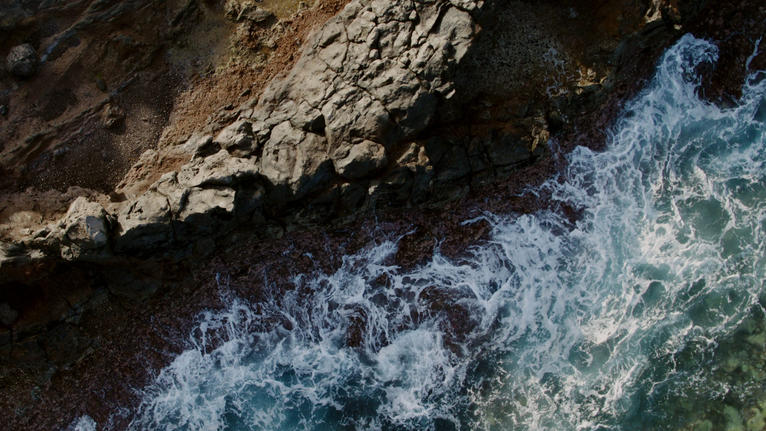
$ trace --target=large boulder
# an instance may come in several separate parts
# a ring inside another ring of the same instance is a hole
[[[257,174],[255,160],[251,158],[245,158],[231,157],[225,150],[221,150],[216,153],[204,158],[197,158],[186,164],[180,169],[177,175],[177,180],[180,185],[184,187],[229,186],[233,185],[239,180],[248,177],[255,177]]]
[[[247,156],[255,150],[252,123],[246,120],[238,120],[225,128],[215,137],[214,142],[224,149],[237,156]]]
[[[15,76],[22,79],[34,76],[38,70],[39,62],[37,54],[34,48],[29,44],[22,44],[12,48],[6,58],[6,66],[8,71]]]
[[[364,140],[356,144],[345,148],[340,148],[333,153],[333,162],[336,172],[342,176],[349,179],[357,179],[369,176],[385,167],[387,163],[387,158],[385,148],[381,144],[368,140]]]
[[[61,257],[67,260],[75,260],[99,257],[108,253],[109,233],[109,223],[106,212],[100,204],[88,201],[86,197],[79,197],[71,204],[67,213],[58,224],[61,234]]]
[[[288,120],[274,127],[271,133],[271,137],[264,147],[260,167],[260,174],[272,185],[271,196],[274,200],[284,202],[297,199],[329,185],[332,178],[332,164],[328,155],[327,142],[325,138],[316,134],[302,131],[294,128]]]
[[[193,241],[203,235],[207,236],[219,230],[232,220],[234,211],[236,191],[227,187],[206,189],[195,187],[185,191],[185,195],[178,213],[174,222],[174,231],[177,240],[184,242]]]
[[[172,215],[168,198],[154,189],[150,189],[139,197],[130,205],[124,208],[118,215],[119,235],[116,240],[116,250],[121,251],[133,250],[138,251],[150,251],[155,248],[167,245],[172,240],[171,221]]]

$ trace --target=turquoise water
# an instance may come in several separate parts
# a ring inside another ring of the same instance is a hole
[[[430,262],[410,272],[385,264],[398,247],[395,240],[373,245],[361,253],[345,257],[343,266],[333,274],[305,274],[294,279],[295,289],[257,305],[231,298],[225,311],[203,313],[186,349],[142,392],[143,402],[133,415],[132,429],[205,430],[368,430],[526,430],[763,429],[766,412],[766,277],[766,144],[766,75],[754,73],[744,85],[744,95],[735,108],[719,108],[698,99],[695,65],[718,59],[714,45],[686,35],[665,54],[650,85],[626,107],[605,151],[573,150],[564,177],[542,185],[557,200],[582,210],[583,217],[574,225],[553,211],[522,215],[485,215],[492,227],[491,240],[474,246],[465,258],[451,261],[436,253]],[[82,417],[82,430],[97,426],[87,417]]]

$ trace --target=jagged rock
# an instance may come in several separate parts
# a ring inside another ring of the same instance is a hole
[[[10,307],[10,305],[6,303],[0,303],[0,324],[7,326],[11,326],[17,319],[19,315],[18,311],[17,311]]]
[[[400,148],[403,140],[414,139],[431,125],[442,102],[454,96],[453,73],[474,39],[476,26],[470,13],[480,2],[437,0],[425,2],[378,0],[353,0],[308,40],[298,61],[285,78],[269,83],[259,98],[232,110],[228,118],[236,119],[216,135],[195,134],[170,153],[175,157],[191,156],[191,160],[176,171],[166,174],[143,192],[144,182],[131,189],[140,194],[117,207],[114,246],[116,252],[134,251],[151,252],[174,239],[182,243],[195,240],[190,235],[208,231],[228,220],[284,219],[290,215],[280,212],[289,204],[306,197],[305,208],[322,208],[320,218],[328,218],[339,205],[344,212],[359,206],[370,191],[393,192],[397,201],[426,199],[436,182],[454,181],[469,175],[476,154],[467,155],[461,144],[414,144],[391,164],[386,151]],[[108,247],[109,241],[66,236],[44,235],[34,246],[41,250],[60,246],[62,254],[74,259],[92,251],[86,247]],[[232,19],[256,21],[266,18],[252,2],[229,0],[224,7]],[[140,172],[162,163],[158,150],[143,155],[131,172],[148,183],[152,177]],[[120,119],[108,105],[103,112],[105,127],[116,127]],[[82,222],[67,219],[61,222],[75,233]],[[110,234],[105,216],[100,213],[103,221],[104,239]],[[341,188],[337,175],[355,183]],[[498,152],[495,163],[506,162]],[[32,253],[23,246],[19,256]],[[385,178],[373,178],[386,170]]]
[[[167,197],[156,191],[151,189],[140,196],[129,206],[123,209],[118,215],[119,235],[116,239],[116,247],[118,251],[132,250],[147,251],[167,243],[171,240],[172,236],[170,223],[171,217],[170,204]]]
[[[59,224],[62,237],[61,257],[67,260],[93,258],[104,254],[109,241],[109,224],[105,210],[100,204],[88,201],[86,197],[78,197],[70,206],[68,211]]]
[[[34,48],[28,43],[12,47],[6,58],[6,66],[8,71],[15,76],[19,78],[30,78],[36,74],[39,64],[38,56]]]
[[[383,104],[358,88],[348,87],[333,94],[323,106],[321,111],[326,123],[326,135],[332,149],[354,139],[373,139],[380,142],[391,141],[389,132],[393,127],[390,117]]]
[[[248,159],[232,157],[224,150],[218,152],[203,159],[201,158],[196,159],[182,167],[177,174],[177,179],[179,184],[184,187],[227,186],[231,186],[239,179],[246,177],[254,177],[258,175],[254,159]]]
[[[386,145],[403,137],[412,136],[426,128],[433,119],[438,103],[438,95],[446,96],[451,89],[450,76],[452,68],[465,54],[474,35],[473,22],[470,14],[440,1],[432,3],[396,2],[377,0],[352,2],[334,19],[329,22],[312,38],[295,67],[283,81],[275,82],[265,89],[260,102],[262,109],[256,109],[253,115],[270,124],[278,124],[288,119],[301,118],[292,124],[307,131],[306,125],[321,117],[331,151],[357,139],[369,139]]]
[[[182,222],[187,222],[192,216],[207,214],[214,211],[221,211],[227,213],[231,213],[234,209],[235,191],[229,188],[215,189],[192,188],[188,192],[185,204],[180,212],[177,219]]]
[[[342,176],[349,179],[359,179],[370,175],[386,166],[387,162],[385,147],[372,141],[364,140],[349,147],[337,149],[333,155],[333,162],[336,172]]]
[[[224,149],[236,156],[245,156],[251,154],[255,149],[253,147],[254,139],[252,125],[250,121],[242,119],[233,123],[225,128],[215,137],[214,142]]]
[[[272,197],[278,201],[283,201],[298,199],[328,184],[332,177],[332,166],[327,149],[327,141],[324,137],[311,133],[306,133],[293,127],[288,120],[274,127],[271,133],[271,137],[264,147],[259,171],[270,183],[273,188]]]
[[[187,189],[179,212],[174,223],[175,239],[182,242],[192,241],[203,235],[208,235],[221,229],[224,225],[233,219],[236,192],[230,188],[222,188],[204,189],[196,188]]]
[[[215,144],[212,136],[199,133],[194,133],[182,146],[182,150],[184,153],[191,154],[193,158],[201,157],[205,157],[215,153],[219,148],[217,144]]]

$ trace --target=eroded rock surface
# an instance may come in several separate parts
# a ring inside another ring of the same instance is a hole
[[[296,64],[285,76],[270,83],[261,94],[238,106],[228,106],[183,142],[145,152],[110,197],[89,200],[88,206],[103,208],[102,240],[68,234],[70,214],[57,221],[20,230],[5,229],[0,268],[63,256],[69,260],[90,260],[129,255],[175,255],[198,241],[195,232],[212,241],[239,226],[248,225],[271,236],[273,226],[290,229],[343,222],[372,207],[431,204],[461,198],[471,189],[502,179],[545,154],[550,136],[573,122],[578,110],[595,108],[611,88],[616,61],[625,61],[625,48],[617,45],[643,26],[654,3],[608,3],[593,11],[581,3],[567,9],[551,4],[534,6],[521,2],[378,0],[355,0],[316,30],[303,46]],[[231,0],[224,7],[234,21],[263,22],[267,14],[254,4]],[[668,43],[676,33],[675,24],[658,21],[655,29],[657,44]],[[166,157],[186,163],[162,175],[150,169]],[[573,34],[584,32],[598,20],[593,33],[573,42]],[[105,115],[112,126],[119,123],[121,115]],[[530,27],[523,37],[514,29]],[[482,27],[492,29],[492,34],[481,34]],[[591,11],[596,17],[577,18]],[[623,20],[618,28],[607,23]],[[482,80],[483,71],[492,75]],[[78,208],[87,204],[78,199]]]
[[[337,188],[345,182],[371,178],[401,167],[391,155],[398,154],[432,124],[440,102],[454,95],[453,72],[469,49],[477,29],[472,15],[483,2],[358,1],[350,3],[342,12],[319,29],[304,47],[295,66],[285,78],[272,82],[259,97],[237,109],[237,118],[211,138],[203,134],[194,135],[175,151],[194,159],[174,173],[163,176],[141,194],[126,202],[109,205],[114,221],[113,229],[104,229],[105,240],[87,247],[103,248],[96,255],[127,251],[150,253],[173,247],[173,243],[192,239],[173,235],[172,224],[191,224],[195,214],[205,215],[216,208],[224,213],[258,207],[245,199],[233,199],[239,189],[263,188],[270,204],[267,218],[278,219],[287,214],[281,209],[288,204]],[[28,247],[30,257],[35,253],[45,255],[66,237],[54,224],[46,238],[46,249],[35,250],[35,243],[24,238],[13,238],[16,247]],[[403,185],[419,175],[430,175],[431,170],[418,168],[409,160],[410,177],[378,181],[391,185]],[[341,193],[331,193],[323,197],[328,217],[332,216],[341,200]],[[255,13],[252,5],[242,5],[236,19]],[[92,253],[75,254],[67,253],[70,258],[88,259]],[[244,214],[243,219],[254,220],[253,214]],[[204,204],[207,197],[218,203]],[[420,183],[428,183],[431,179],[421,178]]]

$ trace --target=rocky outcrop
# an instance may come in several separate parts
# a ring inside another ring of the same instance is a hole
[[[367,239],[343,229],[388,206],[401,207],[386,214],[411,215],[424,242],[413,248],[427,254],[445,235],[464,237],[459,249],[477,238],[460,224],[479,201],[498,211],[535,211],[544,195],[529,203],[515,195],[527,182],[548,179],[564,161],[547,155],[578,143],[597,148],[621,104],[650,72],[657,54],[688,26],[708,25],[714,4],[700,1],[667,2],[653,1],[556,2],[436,0],[355,0],[306,39],[296,37],[278,45],[273,37],[292,24],[252,0],[171,2],[148,15],[150,22],[173,27],[162,38],[177,56],[175,37],[210,19],[220,32],[215,13],[225,14],[245,55],[234,59],[244,66],[228,78],[227,92],[198,81],[186,109],[172,113],[194,128],[178,129],[136,137],[145,120],[163,116],[144,108],[167,98],[154,92],[166,82],[117,68],[132,65],[153,69],[162,49],[150,36],[120,28],[125,35],[110,35],[102,42],[84,29],[101,28],[112,15],[118,24],[152,9],[148,1],[103,3],[93,0],[60,6],[74,17],[78,38],[62,33],[59,46],[34,42],[44,59],[35,76],[25,80],[0,73],[0,135],[13,129],[23,90],[48,79],[61,64],[74,64],[72,71],[103,63],[117,74],[93,78],[95,102],[79,115],[71,106],[45,105],[41,111],[57,127],[36,127],[33,134],[0,144],[3,161],[17,161],[11,176],[95,176],[83,167],[118,172],[113,164],[101,165],[104,150],[148,137],[140,146],[125,146],[135,153],[122,159],[131,169],[116,186],[96,190],[72,187],[65,193],[47,189],[56,210],[44,212],[20,192],[0,204],[0,358],[34,371],[36,385],[47,384],[54,369],[65,369],[96,350],[120,356],[97,344],[104,332],[134,335],[135,329],[156,316],[150,309],[140,318],[124,318],[120,306],[142,308],[152,300],[166,299],[174,307],[211,305],[186,289],[197,282],[188,270],[234,246],[277,255],[293,241],[301,246],[276,266],[293,270],[310,238],[320,242],[316,227],[331,228],[335,245],[352,236],[359,243]],[[715,22],[734,22],[748,33],[727,40],[748,39],[763,20],[731,16],[738,6],[726,1],[727,8],[715,12]],[[747,40],[733,64],[762,66],[766,55],[752,57],[752,44]],[[322,22],[339,9],[321,9],[321,2],[295,21]],[[453,217],[453,227],[435,234],[424,213]],[[219,265],[229,272],[247,272],[258,257],[233,268],[234,252]],[[7,31],[0,39],[5,50],[25,40]],[[274,62],[249,63],[281,48],[283,56]],[[404,239],[399,265],[416,262]],[[84,154],[69,141],[75,138],[91,142]],[[9,14],[0,19],[0,30],[10,21],[28,22]],[[14,381],[15,368],[7,367],[0,380]],[[50,83],[51,90],[72,87],[64,80]],[[8,105],[6,83],[19,91]],[[90,52],[100,54],[83,63],[75,59]],[[79,88],[74,97],[84,103],[87,88]],[[576,218],[576,209],[563,208],[566,217]],[[218,99],[205,99],[203,93],[224,94]],[[57,102],[69,100],[64,93],[50,99]],[[56,163],[78,158],[87,164]],[[143,87],[144,97],[126,90]],[[102,133],[120,140],[96,140]],[[273,81],[274,69],[286,72]]]
[[[603,30],[604,47],[582,55],[582,47],[567,39],[565,23],[578,32],[592,24],[587,20],[573,21],[573,11],[494,2],[449,0],[413,1],[354,0],[315,32],[304,45],[295,66],[282,78],[271,82],[260,95],[237,107],[224,107],[229,122],[216,130],[206,127],[164,152],[187,162],[141,188],[133,184],[122,193],[124,199],[107,199],[96,202],[78,199],[60,220],[3,238],[0,268],[60,257],[67,260],[100,261],[138,255],[178,255],[198,249],[194,244],[212,241],[239,226],[247,226],[267,236],[320,223],[343,223],[371,207],[433,204],[462,197],[471,189],[504,177],[546,153],[550,136],[584,105],[596,105],[608,87],[609,68],[602,51],[613,47],[616,59],[622,55],[610,38],[623,36]],[[226,7],[233,19],[260,22],[262,14],[254,4],[229,1]],[[550,26],[546,33],[530,33],[546,51],[535,53],[528,41],[520,41],[510,24],[519,21],[517,25]],[[599,13],[621,14],[638,29],[648,4],[627,9],[614,8]],[[138,173],[160,154],[152,148],[141,157],[133,169]],[[488,79],[476,77],[485,65],[491,68]],[[105,114],[111,128],[123,117]],[[500,52],[491,38],[500,38],[504,44]],[[481,35],[481,26],[493,29],[492,35]],[[583,73],[581,61],[595,65]]]
[[[122,203],[109,205],[109,214],[99,204],[78,199],[60,222],[38,230],[4,247],[14,250],[14,262],[24,255],[31,259],[58,254],[70,260],[92,260],[127,253],[161,253],[195,241],[195,234],[220,234],[239,223],[259,223],[316,222],[317,214],[305,220],[286,209],[300,200],[307,207],[319,202],[323,208],[322,219],[338,213],[352,213],[356,208],[343,208],[344,204],[358,205],[371,193],[421,184],[420,188],[430,188],[434,171],[428,156],[412,157],[408,153],[427,153],[429,148],[417,137],[432,124],[440,104],[454,95],[453,73],[469,49],[477,30],[473,14],[484,2],[437,1],[433,2],[358,0],[351,3],[310,38],[293,70],[283,79],[272,82],[260,97],[238,108],[237,119],[213,136],[195,134],[176,150],[192,159],[178,170],[164,175],[140,195]],[[362,183],[363,196],[349,197],[360,192],[350,182]],[[400,193],[400,201],[408,201],[409,192]],[[241,18],[253,11],[245,8],[237,16]],[[455,174],[443,174],[437,178],[454,179]],[[0,265],[7,265],[10,258],[7,252]]]

